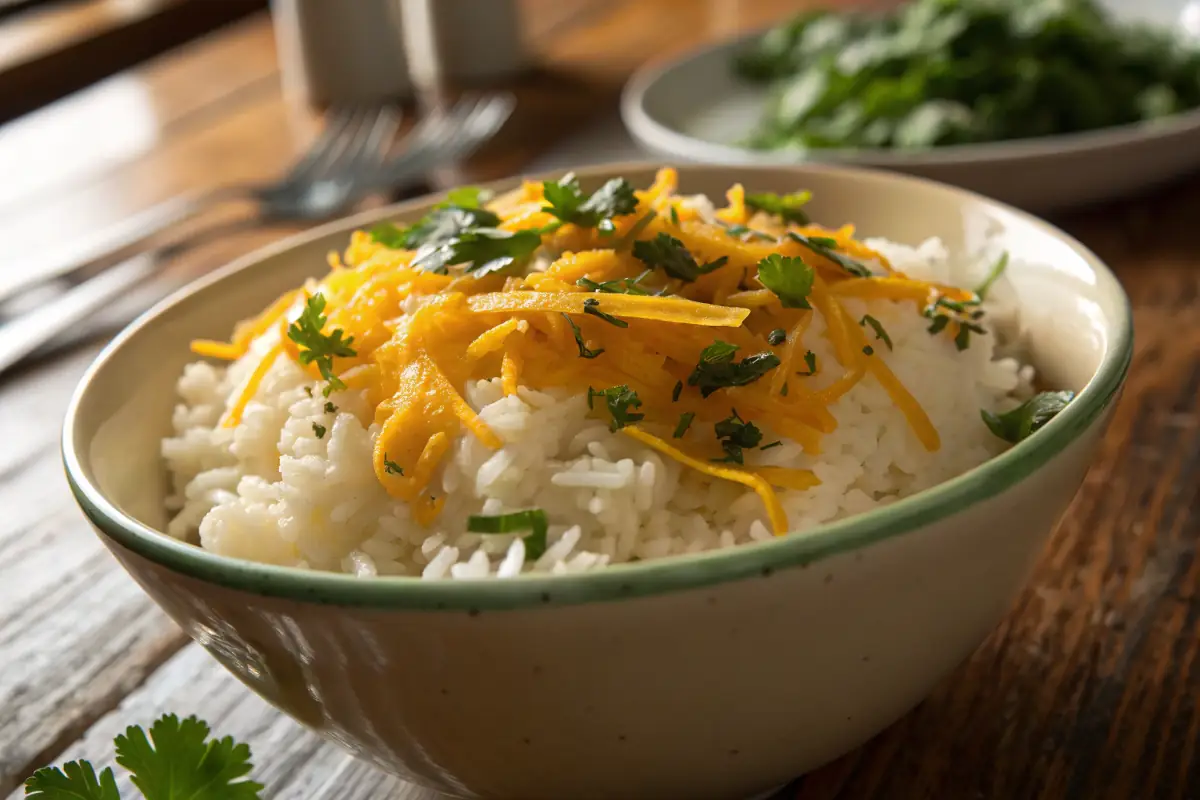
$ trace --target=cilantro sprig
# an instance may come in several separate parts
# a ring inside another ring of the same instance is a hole
[[[589,409],[594,409],[594,400],[602,397],[612,418],[610,429],[614,432],[626,426],[642,420],[645,415],[632,409],[641,408],[643,404],[636,391],[632,390],[626,385],[620,385],[598,391],[589,386],[587,400]]]
[[[424,271],[445,274],[449,265],[470,264],[465,271],[480,276],[499,271],[525,262],[541,246],[541,234],[536,230],[525,230],[512,232],[489,228],[466,229],[451,238],[429,242],[420,246],[413,259],[412,265]]]
[[[746,194],[745,199],[745,205],[753,209],[777,216],[786,222],[794,222],[802,225],[809,223],[809,218],[803,207],[812,199],[812,193],[808,191],[800,191],[782,195],[772,193],[762,193]]]
[[[194,716],[181,720],[174,714],[167,714],[153,723],[148,733],[140,726],[131,726],[115,738],[116,763],[131,772],[131,780],[147,800],[258,800],[263,786],[246,778],[252,769],[250,748],[230,737],[209,739],[210,727]],[[91,762],[82,760],[37,770],[25,783],[25,797],[41,800],[121,800],[112,768],[105,768],[98,776]]]
[[[390,222],[379,223],[369,232],[374,241],[392,249],[412,250],[424,245],[448,240],[467,230],[477,228],[495,228],[502,222],[497,215],[483,208],[481,204],[485,198],[484,191],[477,187],[461,187],[451,191],[444,202],[435,205],[429,213],[411,226],[402,227]]]
[[[542,209],[554,216],[562,223],[569,223],[584,227],[594,227],[604,233],[612,233],[615,229],[613,218],[634,213],[638,203],[632,186],[623,178],[612,178],[589,196],[585,196],[575,175],[570,173],[559,180],[543,182],[543,193],[546,204]]]
[[[666,233],[660,233],[652,240],[641,240],[634,242],[632,249],[633,255],[651,268],[661,268],[671,277],[690,282],[725,265],[728,260],[725,256],[704,264],[699,264],[680,240]]]
[[[733,360],[739,346],[718,340],[702,351],[699,361],[687,379],[688,385],[699,388],[702,397],[707,397],[719,389],[750,384],[764,376],[769,371],[779,366],[780,360],[775,354],[767,352],[748,355],[740,361]]]
[[[357,354],[352,345],[355,337],[344,337],[344,331],[337,327],[327,334],[322,332],[328,318],[323,314],[327,303],[324,295],[318,292],[307,299],[305,307],[297,320],[290,325],[287,331],[288,338],[297,344],[299,351],[298,358],[302,365],[315,364],[327,383],[322,393],[327,397],[335,390],[345,389],[346,385],[333,372],[333,360],[337,357],[352,357]]]
[[[758,280],[765,287],[775,293],[784,308],[811,309],[808,297],[812,290],[816,271],[799,257],[789,257],[773,253],[758,262]]]

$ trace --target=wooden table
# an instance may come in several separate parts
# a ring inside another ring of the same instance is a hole
[[[1192,178],[1155,195],[1059,220],[1116,268],[1136,307],[1137,344],[1132,377],[1094,469],[1010,616],[977,652],[919,708],[860,750],[799,781],[782,796],[793,798],[1200,798],[1200,566],[1196,545],[1200,529],[1200,258],[1195,247],[1200,181]],[[236,682],[160,613],[108,555],[70,499],[57,457],[59,425],[69,393],[97,348],[93,344],[31,367],[0,385],[0,650],[0,796],[18,797],[20,781],[39,765],[81,756],[107,764],[114,732],[128,723],[147,723],[164,711],[200,714],[219,731],[250,743],[267,798],[433,798],[352,759],[271,709]],[[36,268],[38,254],[190,187],[278,173],[313,131],[282,99],[269,21],[262,15],[0,128],[0,273]],[[611,130],[619,84],[646,58],[776,19],[795,3],[762,1],[527,0],[528,32],[541,66],[519,89],[523,111],[502,142],[468,168],[477,179],[519,171],[537,159],[573,157],[555,149],[582,130]],[[235,237],[196,255],[182,270],[202,270],[287,232],[279,229]]]

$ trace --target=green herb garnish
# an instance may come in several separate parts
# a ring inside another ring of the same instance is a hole
[[[587,401],[590,410],[594,408],[594,399],[598,397],[604,398],[606,406],[612,418],[610,429],[614,432],[626,426],[644,419],[644,414],[635,412],[631,409],[640,408],[643,404],[635,391],[630,389],[627,385],[620,385],[602,390],[595,390],[589,386]]]
[[[695,417],[695,412],[684,412],[680,417],[672,437],[678,439],[683,437],[691,425]]]
[[[315,422],[312,422],[312,428],[314,433],[318,439],[322,439],[327,431],[326,427]]]
[[[245,778],[252,769],[250,748],[244,744],[238,744],[230,737],[211,739],[208,725],[194,716],[181,720],[172,713],[155,720],[148,733],[141,726],[131,726],[115,738],[116,763],[130,771],[132,782],[147,800],[257,800],[264,786]],[[62,768],[48,767],[37,770],[25,783],[25,797],[41,800],[121,800],[112,768],[105,768],[98,776],[90,762],[81,760],[65,763]]]
[[[750,238],[773,242],[777,241],[775,237],[740,224],[730,224],[725,226],[726,234],[732,238],[744,241]]]
[[[593,298],[584,300],[584,313],[597,317],[619,328],[627,328],[629,323],[612,315],[602,312],[599,307],[599,301]]]
[[[752,383],[780,364],[779,358],[771,353],[758,353],[746,357],[739,362],[734,361],[734,355],[739,348],[735,345],[718,340],[703,350],[698,363],[689,376],[687,381],[688,385],[699,388],[703,397],[707,397],[719,389],[729,387],[746,385]]]
[[[1069,391],[1042,392],[1006,413],[996,414],[985,410],[981,412],[982,419],[991,431],[998,437],[1012,443],[1017,443],[1027,438],[1042,427],[1065,408],[1075,398],[1075,392]]]
[[[683,381],[677,381],[673,388],[672,395],[672,402],[677,402],[681,394],[683,387]]]
[[[493,516],[473,515],[468,517],[467,528],[469,532],[481,534],[504,534],[530,530],[530,534],[523,538],[525,545],[527,559],[536,559],[543,555],[547,546],[548,520],[545,512],[539,508]]]
[[[571,173],[556,182],[548,181],[543,183],[544,198],[547,203],[542,209],[558,218],[563,223],[569,223],[584,227],[594,227],[603,232],[610,233],[614,230],[613,217],[630,215],[637,209],[637,199],[631,186],[624,178],[615,178],[608,181],[591,195],[585,198],[576,177]]]
[[[669,212],[670,218],[673,224],[677,227],[680,225],[680,221],[677,210],[674,205],[672,205]]]
[[[840,253],[836,249],[837,243],[835,239],[824,237],[811,237],[792,231],[787,234],[788,237],[803,245],[836,264],[846,272],[857,277],[873,277],[872,271],[864,265]]]
[[[893,343],[890,337],[879,321],[871,315],[864,315],[859,322],[860,325],[869,325],[874,332],[877,340],[882,340],[889,350],[893,350]]]
[[[579,327],[571,318],[568,314],[564,313],[562,314],[571,328],[578,347],[579,357],[587,359],[593,359],[605,352],[604,348],[593,350],[587,347]]]
[[[324,405],[324,411],[327,413],[336,413],[338,410],[337,406],[331,401],[327,401]]]
[[[786,380],[782,386],[780,392],[781,396],[787,397],[789,393],[789,386]]]
[[[298,358],[302,365],[315,364],[327,384],[322,393],[327,397],[334,390],[346,389],[345,384],[333,373],[333,360],[337,357],[351,357],[357,355],[352,346],[355,337],[344,337],[344,331],[339,327],[326,334],[321,331],[328,319],[323,313],[327,303],[320,291],[307,299],[305,307],[296,321],[291,324],[287,331],[288,338],[297,344],[299,351]]]
[[[758,262],[758,280],[765,287],[775,293],[784,307],[807,309],[811,308],[807,298],[811,292],[816,272],[799,257],[788,257],[774,253]]]
[[[1002,275],[1006,269],[1009,261],[1009,253],[1005,250],[990,270],[982,283],[975,291],[976,296],[981,302],[985,299],[988,292],[995,283]]]
[[[440,204],[410,227],[401,227],[389,222],[381,223],[370,230],[370,235],[374,241],[392,249],[413,250],[425,245],[432,245],[449,240],[468,230],[483,228],[495,228],[502,222],[497,215],[479,207],[477,193],[470,200],[474,205],[447,203]],[[459,198],[466,199],[466,191],[480,191],[468,188]]]
[[[786,329],[778,328],[769,332],[767,336],[767,340],[770,345],[775,346],[784,343],[787,337]]]
[[[816,371],[816,354],[810,350],[805,352],[804,359],[805,363],[808,368],[808,372],[796,372],[797,375],[806,377],[814,375]]]
[[[777,440],[775,441],[764,445],[759,448],[761,450],[767,450],[775,447],[782,446],[782,440]]]
[[[731,409],[731,416],[715,424],[714,429],[716,435],[719,440],[725,457],[713,461],[744,464],[743,449],[757,447],[762,440],[762,432],[752,423],[742,420],[735,409]]]
[[[395,474],[393,475],[403,476],[404,472],[403,468],[401,467],[395,462],[385,456],[384,461],[385,472],[389,474]]]
[[[746,194],[745,199],[746,206],[760,211],[780,217],[783,221],[806,225],[810,219],[802,208],[811,200],[812,194],[808,191],[800,191],[782,195],[771,193],[764,193]]]
[[[649,291],[641,285],[641,281],[652,274],[652,270],[645,270],[635,278],[627,278],[598,282],[586,277],[581,277],[576,281],[576,285],[597,292],[603,293],[649,295]]]
[[[870,356],[874,354],[874,349],[869,345],[862,347],[862,351],[865,355]]]
[[[666,233],[660,233],[651,241],[638,241],[633,244],[633,255],[651,268],[661,268],[671,277],[690,282],[725,265],[729,259],[724,256],[702,265],[698,264],[680,240]]]
[[[463,231],[455,236],[423,245],[417,251],[411,264],[415,267],[430,272],[445,274],[449,266],[459,264],[469,264],[466,271],[479,276],[524,264],[541,245],[541,233],[531,230],[511,232],[488,228],[476,228]]]

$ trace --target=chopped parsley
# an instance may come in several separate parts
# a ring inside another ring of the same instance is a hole
[[[337,406],[331,401],[327,401],[324,405],[324,411],[327,413],[336,413],[338,410]]]
[[[874,348],[869,345],[862,347],[862,351],[865,355],[870,356],[874,354]]]
[[[872,277],[873,273],[864,265],[836,251],[837,240],[827,237],[808,237],[795,231],[787,233],[788,237],[805,246],[836,264],[846,272],[857,277]]]
[[[661,268],[671,277],[690,282],[725,265],[729,259],[723,256],[711,262],[700,265],[680,240],[666,233],[660,233],[652,240],[641,240],[633,243],[632,254],[651,268]]]
[[[943,297],[939,297],[922,311],[923,316],[931,320],[928,333],[935,336],[943,331],[951,322],[955,322],[959,327],[954,339],[957,350],[962,351],[969,347],[971,333],[986,334],[986,330],[974,320],[982,318],[983,312],[976,309],[980,302],[976,300],[959,302]]]
[[[604,398],[606,406],[612,418],[610,429],[614,432],[626,426],[644,419],[644,414],[635,412],[631,409],[640,408],[643,404],[636,391],[632,390],[625,384],[602,390],[588,389],[588,403],[589,409],[594,409],[594,398]]]
[[[816,371],[816,354],[810,350],[805,352],[804,359],[805,363],[808,368],[807,372],[796,372],[797,375],[806,377],[814,375]]]
[[[327,384],[322,393],[327,397],[334,390],[345,389],[345,384],[333,373],[333,360],[337,357],[351,357],[357,355],[352,346],[355,337],[344,337],[344,330],[337,328],[326,334],[321,331],[327,321],[324,311],[326,304],[325,296],[319,292],[307,299],[305,307],[297,320],[290,325],[287,331],[288,338],[297,344],[299,352],[298,358],[301,365],[315,364]]]
[[[860,325],[866,325],[871,327],[875,334],[876,340],[882,340],[889,350],[893,350],[893,343],[889,335],[879,321],[874,317],[870,315],[864,315],[859,322]]]
[[[537,559],[545,552],[547,545],[548,521],[546,513],[540,509],[527,510],[498,515],[472,515],[468,517],[467,528],[469,532],[483,534],[505,534],[529,530],[529,534],[523,538],[525,545],[527,559]]]
[[[742,420],[735,409],[731,409],[731,416],[715,424],[714,431],[725,454],[723,458],[713,460],[719,462],[735,463],[740,465],[744,464],[743,449],[757,447],[762,439],[762,434],[759,428],[752,423]]]
[[[603,232],[610,233],[614,230],[613,217],[630,215],[636,210],[638,202],[631,185],[623,178],[612,178],[586,199],[574,174],[568,174],[556,182],[548,181],[543,183],[544,198],[547,204],[542,209],[558,218],[561,223],[569,223],[584,227],[594,227]]]
[[[612,315],[602,312],[599,307],[599,301],[593,298],[584,300],[584,313],[595,316],[619,328],[627,328],[629,323]]]
[[[541,244],[541,235],[538,231],[526,230],[511,232],[488,228],[475,228],[470,230],[465,230],[450,238],[430,242],[419,247],[412,261],[412,266],[432,273],[445,274],[450,265],[469,264],[466,271],[480,276],[525,263]]]
[[[395,462],[385,456],[384,459],[384,467],[386,473],[400,476],[403,476],[404,472],[403,468],[401,467]]]
[[[576,281],[576,285],[600,293],[647,295],[651,293],[640,283],[647,277],[652,274],[652,270],[647,269],[635,278],[627,278],[598,282],[586,277],[581,277]]]
[[[672,437],[678,439],[683,437],[691,425],[695,417],[695,412],[684,412],[680,417]]]
[[[745,205],[756,210],[780,217],[783,221],[801,224],[808,224],[809,218],[802,207],[811,200],[812,194],[808,191],[801,191],[782,195],[771,193],[764,193],[746,194],[745,199]]]
[[[672,394],[672,402],[677,402],[681,394],[683,387],[683,381],[677,381],[673,389]]]
[[[988,292],[995,283],[1002,275],[1006,269],[1009,261],[1009,253],[1005,250],[991,269],[983,282],[975,291],[976,296],[981,302],[985,299]]]
[[[587,359],[593,359],[605,352],[604,348],[593,350],[587,347],[579,327],[571,318],[568,314],[563,313],[562,316],[564,317],[571,328],[578,348],[579,357]]]
[[[758,262],[758,280],[765,287],[775,293],[785,308],[796,308],[807,309],[811,308],[808,299],[815,277],[815,271],[799,257],[788,257],[774,253]]]
[[[318,439],[322,439],[325,435],[328,429],[323,425],[313,422],[312,427],[314,433]]]
[[[180,798],[238,800],[257,800],[265,787],[246,778],[252,769],[250,748],[229,737],[209,739],[210,727],[194,716],[180,720],[175,714],[167,714],[155,721],[148,732],[139,726],[130,726],[115,738],[116,763],[130,771],[132,782],[144,797],[152,800]],[[46,800],[121,800],[113,769],[105,768],[98,776],[89,760],[65,762],[62,767],[47,767],[37,770],[25,783],[25,797]]]
[[[703,397],[707,397],[719,389],[750,384],[757,380],[780,364],[780,359],[775,355],[767,352],[754,354],[746,357],[739,362],[734,360],[734,355],[739,348],[735,345],[718,340],[701,352],[700,360],[687,379],[688,385],[699,388]]]
[[[781,328],[777,328],[769,332],[767,336],[767,340],[770,345],[775,346],[783,343],[786,341],[787,331]]]
[[[1019,406],[1005,413],[997,414],[984,410],[980,413],[986,425],[997,437],[1012,443],[1020,442],[1038,430],[1064,409],[1076,397],[1073,391],[1054,391],[1040,393]]]
[[[780,439],[775,441],[764,445],[759,448],[761,450],[766,450],[771,449],[775,447],[782,446],[782,442]]]

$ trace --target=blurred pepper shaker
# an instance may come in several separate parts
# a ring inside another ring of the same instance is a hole
[[[288,99],[319,110],[335,105],[386,103],[410,99],[413,88],[406,57],[401,0],[271,0],[284,91]],[[518,0],[434,0],[428,4],[429,28],[436,40],[430,50],[437,53],[439,72],[459,86],[485,85],[520,72],[527,65],[521,36]]]

